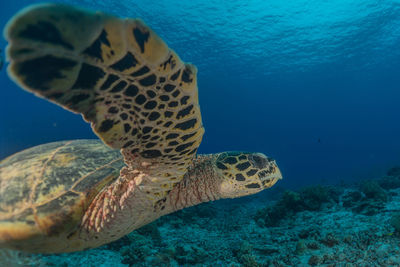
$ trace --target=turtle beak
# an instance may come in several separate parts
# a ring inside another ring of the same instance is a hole
[[[272,183],[271,186],[272,186],[279,180],[283,178],[281,172],[279,168],[276,164],[274,160],[275,166],[275,171],[273,175],[272,175],[270,179],[272,179]]]
[[[264,176],[260,177],[260,179],[264,188],[264,189],[269,188],[276,184],[277,181],[281,179],[282,179],[282,174],[274,159],[270,158],[269,158],[264,155],[268,160],[268,166],[265,167]]]

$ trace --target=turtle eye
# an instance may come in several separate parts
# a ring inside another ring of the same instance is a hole
[[[261,153],[256,153],[248,156],[249,160],[254,167],[260,169],[262,169],[269,168],[269,167],[274,160],[272,158],[268,158],[268,157]]]

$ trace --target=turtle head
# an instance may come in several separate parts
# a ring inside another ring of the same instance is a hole
[[[225,152],[219,154],[216,159],[216,168],[222,177],[222,181],[220,185],[219,191],[221,198],[234,198],[254,194],[272,186],[282,177],[281,173],[275,161],[261,153],[237,152]]]

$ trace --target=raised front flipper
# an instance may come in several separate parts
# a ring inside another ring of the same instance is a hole
[[[182,178],[193,158],[202,139],[203,131],[198,101],[196,69],[193,65],[183,63],[177,55],[148,27],[142,21],[135,19],[122,19],[99,12],[95,13],[59,4],[49,4],[30,7],[22,11],[10,21],[5,31],[5,36],[8,41],[7,58],[10,63],[8,70],[10,77],[23,88],[55,103],[71,111],[82,114],[85,120],[91,123],[94,132],[108,145],[114,148],[120,148],[129,169],[139,171],[145,174],[142,189],[156,202],[164,199],[166,195]]]

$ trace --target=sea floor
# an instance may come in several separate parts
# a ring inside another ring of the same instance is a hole
[[[275,200],[271,200],[271,195],[264,193],[243,199],[221,201],[197,206],[166,216],[151,224],[142,228],[115,242],[97,249],[75,253],[55,255],[30,255],[8,251],[0,251],[0,266],[193,266],[369,266],[400,266],[400,169],[392,169],[387,176],[380,179],[344,186],[315,186],[306,188],[296,192],[276,189],[273,193]]]

